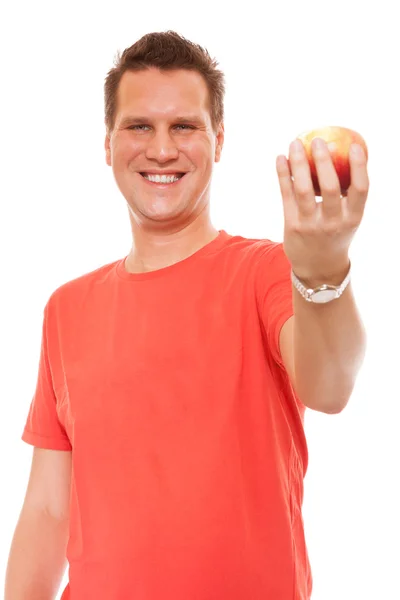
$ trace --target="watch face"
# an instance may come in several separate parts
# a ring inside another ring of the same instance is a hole
[[[318,291],[311,295],[311,301],[315,303],[325,303],[335,299],[338,295],[336,290],[326,289],[328,290],[322,290]]]

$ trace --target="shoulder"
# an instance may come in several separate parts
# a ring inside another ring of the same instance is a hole
[[[90,290],[107,283],[114,275],[115,269],[117,265],[122,259],[108,263],[90,271],[77,276],[63,283],[54,289],[49,298],[48,304],[53,306],[63,301],[72,301],[78,297],[86,294]]]
[[[253,238],[237,235],[230,235],[224,248],[225,252],[232,255],[237,258],[248,259],[264,265],[266,262],[275,263],[280,261],[285,263],[286,256],[283,249],[283,242],[272,240],[268,238]]]
[[[55,335],[62,323],[67,328],[76,322],[76,315],[80,313],[80,309],[88,305],[88,301],[90,298],[90,305],[95,306],[97,298],[104,296],[105,290],[112,281],[115,276],[115,267],[121,259],[99,267],[69,280],[55,288],[48,297],[44,307],[44,317],[49,333],[53,332]]]

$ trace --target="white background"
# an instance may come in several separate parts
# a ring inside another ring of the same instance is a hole
[[[351,247],[354,292],[368,333],[367,356],[348,407],[341,414],[332,416],[307,411],[305,422],[311,460],[305,482],[304,521],[314,580],[313,600],[400,599],[399,438],[399,226],[399,70],[400,42],[394,2],[315,1],[258,3],[248,1],[236,7],[214,2],[75,2],[17,2],[2,6],[0,18],[1,137],[0,218],[1,301],[0,446],[2,489],[0,519],[0,581],[3,585],[9,547],[24,497],[33,449],[20,440],[36,382],[44,305],[55,288],[69,280],[127,255],[132,242],[127,207],[104,160],[103,83],[117,51],[129,46],[147,32],[173,29],[209,50],[227,76],[225,140],[221,162],[214,167],[211,220],[218,229],[245,236],[283,240],[283,212],[275,166],[276,155],[288,152],[288,145],[300,132],[323,125],[339,125],[359,131],[369,146],[370,193],[363,221]]]

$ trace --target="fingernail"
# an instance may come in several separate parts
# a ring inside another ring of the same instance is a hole
[[[358,144],[352,144],[350,148],[350,151],[354,157],[359,158],[363,158],[364,156],[363,148]]]
[[[302,140],[296,139],[291,144],[290,150],[294,152],[301,152],[303,149],[303,145],[301,141]]]
[[[320,138],[315,138],[312,140],[312,144],[316,150],[323,149],[325,146],[325,142]]]

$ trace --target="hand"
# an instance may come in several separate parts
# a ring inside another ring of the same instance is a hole
[[[328,147],[322,139],[314,139],[312,143],[312,151],[322,195],[322,202],[316,202],[307,156],[302,142],[298,139],[289,146],[289,161],[282,155],[277,157],[276,165],[284,209],[284,251],[296,275],[304,282],[330,283],[335,286],[342,282],[349,269],[349,247],[362,219],[369,188],[366,158],[362,150],[360,155],[355,155],[350,151],[351,184],[347,196],[341,197],[339,179],[333,164]],[[332,280],[340,279],[337,283]]]

